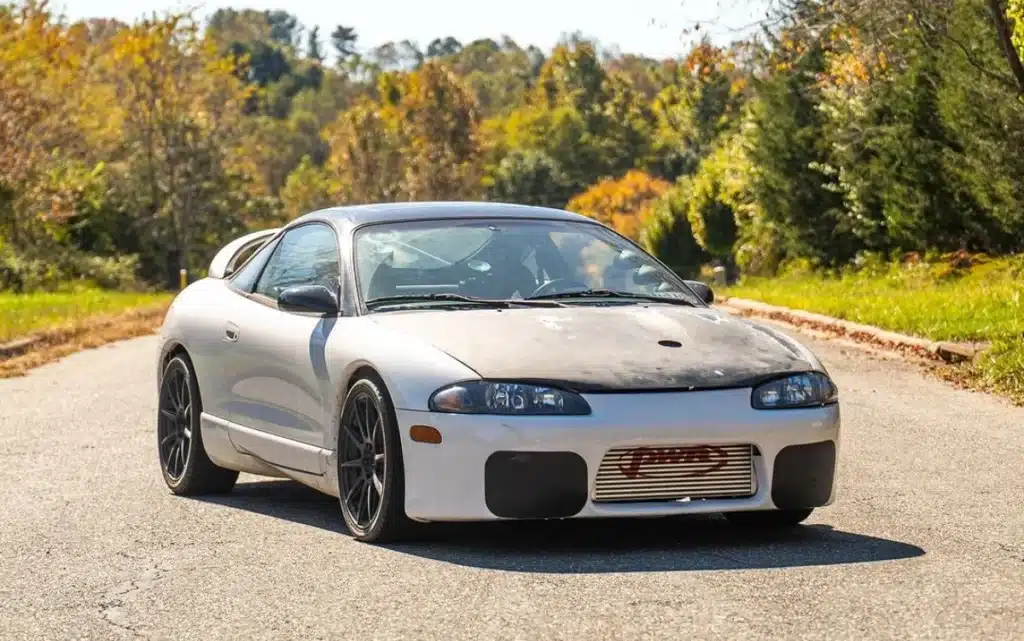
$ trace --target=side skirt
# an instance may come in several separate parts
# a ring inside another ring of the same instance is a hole
[[[333,459],[333,452],[243,426],[211,415],[204,412],[200,417],[204,447],[210,459],[218,466],[251,474],[276,478],[289,478],[329,495],[337,496],[336,483],[332,485],[330,475],[325,475],[329,461]]]

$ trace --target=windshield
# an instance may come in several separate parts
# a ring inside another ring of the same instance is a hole
[[[558,297],[564,302],[591,304],[602,300],[601,292],[620,304],[636,304],[625,297],[614,297],[617,293],[701,304],[678,278],[623,238],[596,224],[556,220],[460,219],[377,224],[358,229],[355,236],[355,256],[359,289],[363,300],[423,297],[434,302],[457,298],[440,294],[494,300]],[[573,302],[570,293],[590,291],[590,295]]]

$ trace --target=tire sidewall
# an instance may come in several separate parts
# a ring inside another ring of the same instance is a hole
[[[380,383],[369,378],[362,378],[349,389],[339,424],[337,467],[339,494],[343,517],[350,532],[357,540],[375,540],[386,526],[394,509],[393,502],[402,501],[403,489],[401,485],[403,477],[402,471],[403,467],[401,449],[394,410],[386,393]],[[382,421],[382,437],[384,441],[385,464],[384,489],[376,515],[367,528],[363,529],[359,528],[345,503],[342,485],[343,472],[341,468],[342,460],[341,452],[344,436],[341,432],[355,406],[355,400],[364,394],[368,394],[376,405]]]

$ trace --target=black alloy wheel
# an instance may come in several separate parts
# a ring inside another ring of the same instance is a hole
[[[404,469],[402,451],[394,409],[383,383],[374,377],[366,377],[356,382],[348,392],[339,425],[337,470],[339,494],[343,517],[352,536],[359,541],[380,543],[406,539],[416,531],[415,523],[404,512]]]
[[[170,359],[165,368],[160,382],[157,423],[158,454],[162,475],[167,485],[174,494],[188,496],[225,493],[233,488],[239,475],[237,471],[219,467],[210,460],[203,445],[200,424],[202,409],[201,399],[191,363],[187,355],[181,354]]]

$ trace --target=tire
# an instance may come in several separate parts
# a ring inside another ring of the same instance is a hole
[[[760,530],[781,530],[795,528],[812,514],[813,509],[792,509],[787,510],[753,511],[725,513],[725,515],[732,525],[745,528]]]
[[[417,524],[407,517],[404,510],[404,466],[400,439],[395,412],[384,384],[373,378],[362,378],[351,387],[347,395],[339,426],[337,466],[339,493],[342,515],[353,538],[362,542],[383,543],[409,539],[415,534]]]
[[[180,496],[195,496],[228,493],[234,488],[239,472],[217,466],[208,457],[202,442],[200,415],[202,411],[201,398],[191,362],[185,354],[172,357],[165,368],[161,379],[157,420],[157,444],[159,463],[164,481],[173,493]]]

